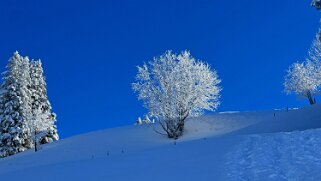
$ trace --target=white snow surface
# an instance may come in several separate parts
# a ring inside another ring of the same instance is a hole
[[[26,180],[67,181],[71,180],[82,181],[129,180],[133,181],[151,180],[156,181],[164,180],[168,181],[189,180],[269,180],[321,180],[321,121],[321,105],[316,105],[299,109],[250,112],[229,112],[217,114],[211,114],[197,118],[189,119],[186,124],[186,130],[183,137],[175,141],[156,133],[153,129],[162,130],[156,125],[131,126],[109,129],[72,137],[42,146],[41,150],[35,153],[31,150],[6,158],[0,159],[0,180]]]

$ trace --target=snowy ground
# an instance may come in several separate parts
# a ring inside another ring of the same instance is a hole
[[[79,181],[86,180],[141,180],[243,180],[321,180],[321,128],[321,113],[321,105],[291,111],[279,110],[260,112],[226,112],[218,114],[213,114],[187,121],[185,136],[175,142],[155,133],[153,129],[160,129],[156,127],[140,126],[130,126],[99,131],[73,137],[51,144],[43,146],[41,151],[35,153],[31,150],[8,158],[0,159],[0,180],[75,180]]]
[[[317,129],[313,130],[309,130],[300,132],[280,133],[245,136],[241,143],[236,146],[239,148],[227,154],[227,168],[229,171],[226,175],[227,180],[273,180],[277,181],[296,180],[314,180],[316,181],[321,180],[321,129]]]

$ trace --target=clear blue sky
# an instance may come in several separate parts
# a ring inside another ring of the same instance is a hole
[[[54,110],[58,116],[58,129],[62,138],[90,131],[125,125],[133,124],[138,116],[142,116],[146,111],[130,88],[136,73],[136,66],[170,49],[176,52],[189,49],[194,57],[206,61],[217,70],[223,81],[222,103],[218,111],[235,110],[246,111],[289,107],[300,107],[308,104],[307,100],[302,100],[294,96],[285,96],[282,85],[285,71],[291,63],[305,58],[308,49],[319,27],[320,13],[310,6],[310,1],[294,0],[200,0],[194,1],[190,0],[180,1],[166,0],[150,1],[128,0],[100,1],[92,0],[46,1],[40,0],[34,1],[0,0],[0,70],[4,72],[7,61],[14,51],[18,50],[21,55],[42,59],[47,79],[49,97]]]

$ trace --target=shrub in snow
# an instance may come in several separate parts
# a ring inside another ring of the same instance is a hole
[[[170,51],[166,51],[163,55],[156,57],[147,64],[138,67],[138,73],[136,77],[136,80],[132,85],[134,91],[138,92],[138,98],[144,101],[144,106],[149,109],[149,114],[156,118],[169,138],[178,139],[183,133],[185,121],[189,116],[197,116],[203,113],[204,110],[213,110],[218,107],[221,88],[217,85],[221,82],[215,70],[211,70],[208,64],[204,63],[193,58],[188,51],[183,51],[180,55],[175,54]]]
[[[30,92],[28,88],[30,84],[29,65],[29,59],[21,57],[16,51],[12,57],[11,57],[4,73],[3,84],[1,85],[0,106],[0,156],[3,157],[15,154],[15,153],[23,151],[29,148],[31,148],[32,144],[30,140],[30,132],[26,123],[31,115]]]
[[[141,117],[138,117],[137,121],[136,121],[135,125],[150,124],[154,124],[155,122],[155,121],[153,118],[151,121],[148,115],[145,115],[145,117],[142,121]]]
[[[143,123],[141,117],[137,117],[139,118],[137,119],[135,125],[142,125]]]
[[[43,70],[41,61],[39,60],[37,61],[31,61],[30,66],[30,70],[31,84],[30,88],[31,94],[31,99],[32,117],[33,123],[31,127],[34,133],[38,134],[36,139],[42,144],[49,143],[59,139],[56,126],[56,114],[52,112],[52,108],[50,103],[48,99],[47,92],[46,83]]]
[[[155,122],[155,121],[153,118],[151,121],[148,115],[145,115],[145,117],[143,121],[143,123],[148,124],[154,124]]]

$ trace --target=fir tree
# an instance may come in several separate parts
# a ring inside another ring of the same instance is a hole
[[[52,112],[52,108],[47,96],[46,81],[45,79],[41,61],[39,60],[37,61],[31,61],[30,66],[30,70],[31,84],[30,88],[31,94],[32,120],[30,125],[34,136],[35,143],[43,144],[52,142],[59,139],[57,132],[56,124],[56,115]],[[38,145],[35,145],[35,149],[36,147]]]
[[[30,83],[29,66],[29,59],[21,57],[18,52],[15,52],[13,56],[9,60],[7,67],[7,71],[4,72],[3,84],[1,85],[0,106],[1,115],[0,118],[0,156],[3,157],[11,155],[25,150],[32,147],[32,143],[30,140],[30,132],[27,123],[30,118],[31,114],[30,95],[29,87]]]

